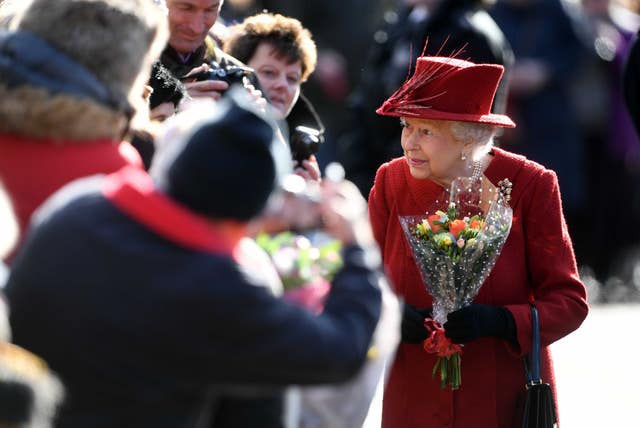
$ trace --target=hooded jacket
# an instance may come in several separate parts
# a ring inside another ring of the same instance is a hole
[[[121,141],[131,114],[129,107],[120,103],[98,79],[82,66],[57,50],[42,39],[28,32],[19,31],[0,35],[0,177],[13,203],[22,237],[34,211],[53,192],[75,178],[98,173],[110,173],[126,165],[143,166],[139,156],[131,144]]]

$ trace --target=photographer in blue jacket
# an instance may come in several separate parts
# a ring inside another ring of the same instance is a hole
[[[289,155],[277,138],[276,123],[259,112],[243,90],[231,90],[227,96],[207,108],[194,107],[170,120],[164,138],[170,140],[153,165],[151,177],[142,171],[128,168],[107,176],[96,176],[73,182],[49,199],[33,220],[31,231],[14,264],[6,289],[11,311],[10,321],[16,343],[43,357],[66,385],[67,397],[59,416],[58,427],[206,427],[215,415],[215,400],[233,390],[254,393],[293,384],[339,383],[351,379],[364,364],[380,314],[382,278],[378,251],[368,222],[365,203],[351,183],[345,182],[328,187],[318,207],[325,231],[342,240],[344,265],[335,278],[323,313],[318,316],[281,299],[270,290],[266,273],[270,269],[243,245],[251,221],[257,217],[277,190],[281,172],[291,168]]]

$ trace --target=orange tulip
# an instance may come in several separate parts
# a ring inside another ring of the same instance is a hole
[[[452,235],[457,239],[458,238],[460,233],[465,229],[466,225],[465,221],[463,220],[457,219],[452,222],[451,222],[449,230]]]
[[[481,229],[482,225],[482,221],[475,219],[470,222],[469,227],[471,229],[477,230]]]
[[[428,216],[428,221],[434,233],[442,229],[442,227],[443,226],[434,224],[434,221],[439,221],[441,217],[441,216],[437,214],[433,214]]]

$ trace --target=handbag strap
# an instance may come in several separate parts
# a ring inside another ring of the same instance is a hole
[[[524,359],[525,363],[526,380],[528,385],[537,384],[541,384],[540,367],[540,338],[538,312],[535,306],[531,305],[532,325],[532,346],[531,353]]]

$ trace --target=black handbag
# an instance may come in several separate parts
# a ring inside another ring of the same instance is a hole
[[[537,309],[531,305],[532,321],[532,350],[528,357],[523,358],[525,364],[526,386],[524,405],[524,411],[522,423],[522,428],[553,428],[557,426],[557,421],[553,393],[550,385],[542,382],[540,371],[540,338],[538,314]]]

